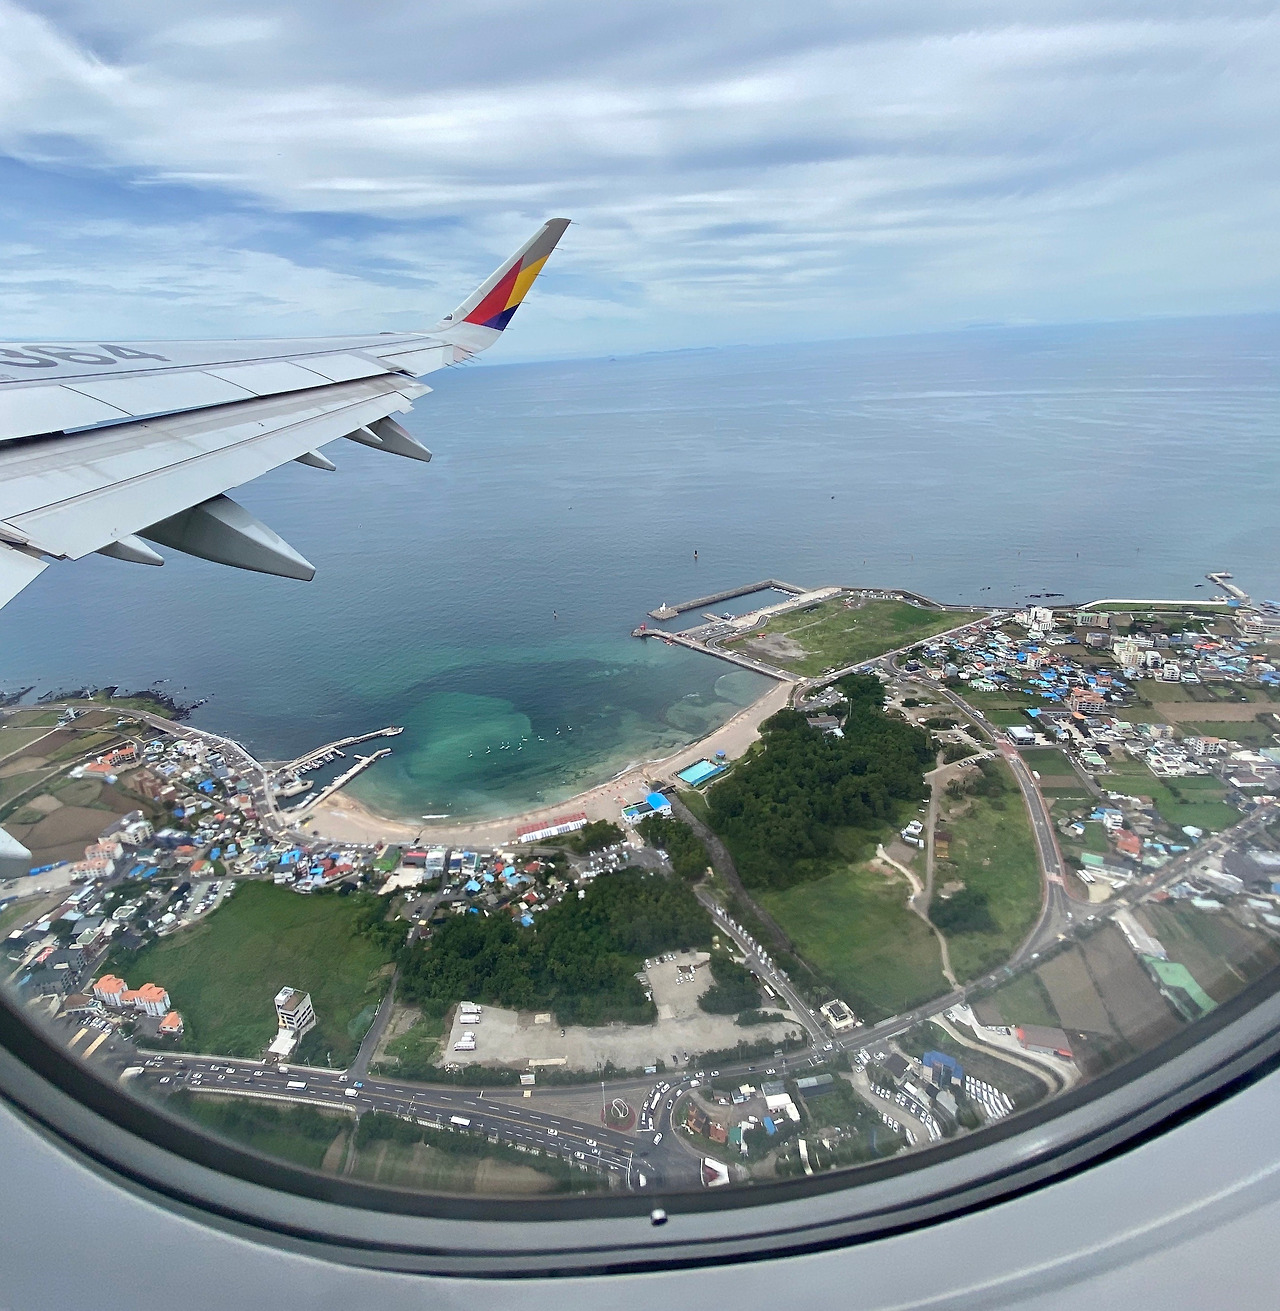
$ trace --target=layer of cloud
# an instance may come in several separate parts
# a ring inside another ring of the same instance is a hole
[[[911,330],[981,320],[1043,320],[1277,308],[1280,21],[1272,4],[941,4],[924,11],[892,3],[794,7],[743,4],[483,3],[448,12],[437,6],[289,4],[48,3],[38,12],[0,1],[0,148],[29,172],[65,179],[57,212],[27,210],[11,192],[2,207],[16,255],[0,269],[0,332],[137,332],[143,318],[186,333],[324,330],[424,323],[550,212],[577,220],[539,298],[537,338],[522,354]],[[95,202],[111,207],[110,239],[90,258],[102,220]]]

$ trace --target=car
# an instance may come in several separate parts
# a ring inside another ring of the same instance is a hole
[[[587,1146],[594,1148],[597,1148],[599,1144],[596,1140],[591,1139],[587,1139],[586,1142]]]
[[[576,1159],[581,1160],[585,1160],[585,1156],[583,1152],[579,1151],[575,1151],[573,1154]]]
[[[554,1128],[548,1128],[547,1131],[548,1136],[558,1136],[558,1131]]]
[[[162,1084],[167,1084],[171,1081],[170,1076],[164,1076],[158,1081]]]
[[[654,1145],[658,1145],[661,1141],[663,1136],[661,1132],[659,1132],[654,1135],[653,1141]]]
[[[357,1089],[361,1089],[364,1085],[362,1081],[356,1081],[353,1086]]]
[[[770,1067],[765,1069],[765,1073],[769,1075],[776,1075],[776,1068]]]

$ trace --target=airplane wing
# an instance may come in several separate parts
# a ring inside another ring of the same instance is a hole
[[[309,581],[315,567],[225,493],[292,459],[328,471],[335,467],[318,449],[341,437],[424,462],[431,454],[393,419],[431,389],[417,380],[438,369],[462,362],[496,342],[568,225],[568,219],[549,220],[459,306],[429,331],[344,338],[259,341],[0,345],[0,607],[52,563],[96,552],[136,563],[163,564],[157,545],[237,567]]]

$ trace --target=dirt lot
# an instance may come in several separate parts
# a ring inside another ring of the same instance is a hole
[[[1039,968],[1038,973],[1059,1016],[1064,1029],[1095,1033],[1115,1034],[1107,1010],[1092,981],[1078,950],[1071,950],[1053,958]]]
[[[743,1028],[736,1025],[733,1016],[709,1015],[698,1008],[697,999],[712,981],[705,964],[695,970],[692,981],[678,983],[678,966],[707,960],[707,954],[691,952],[677,954],[675,961],[652,967],[649,976],[660,1018],[652,1025],[571,1026],[563,1031],[555,1022],[537,1024],[534,1013],[486,1007],[479,1026],[465,1026],[455,1017],[442,1058],[458,1064],[525,1065],[531,1059],[562,1059],[569,1069],[588,1070],[611,1060],[618,1068],[634,1069],[663,1060],[670,1066],[672,1053],[689,1054],[735,1046],[739,1040],[777,1039],[797,1029],[797,1022],[767,1024]],[[453,1046],[468,1028],[475,1032],[477,1051],[455,1053]]]

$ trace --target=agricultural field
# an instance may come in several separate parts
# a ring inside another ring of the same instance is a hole
[[[257,1057],[277,1030],[273,997],[285,985],[311,993],[318,1028],[303,1041],[303,1047],[314,1052],[317,1063],[343,1067],[353,1058],[362,1035],[351,1032],[353,1021],[385,992],[390,971],[390,955],[356,930],[358,912],[351,899],[331,894],[303,896],[269,883],[247,882],[200,923],[146,946],[132,961],[106,963],[135,986],[149,980],[164,985],[184,1019],[184,1049],[211,1054]]]
[[[780,892],[757,893],[758,900],[794,942],[801,955],[824,976],[860,1018],[873,1020],[897,1013],[947,991],[936,939],[927,926],[905,907],[911,891],[903,878],[888,878],[869,862],[852,863],[819,880],[803,883]]]
[[[1188,825],[1215,832],[1228,827],[1239,819],[1239,813],[1225,801],[1225,787],[1217,780],[1209,776],[1157,779],[1142,761],[1113,759],[1110,773],[1099,775],[1099,784],[1109,790],[1151,798],[1162,819],[1177,830]]]
[[[1143,906],[1140,915],[1165,948],[1170,959],[1185,966],[1205,991],[1217,1002],[1225,1001],[1280,962],[1280,946],[1270,936],[1250,930],[1224,914],[1207,913],[1172,902]]]
[[[1078,947],[1088,974],[1107,1011],[1113,1028],[1134,1052],[1145,1051],[1176,1031],[1183,1024],[1176,1012],[1160,993],[1118,929],[1110,924],[1085,939]]]
[[[946,612],[924,609],[901,601],[873,600],[849,606],[843,598],[834,598],[809,608],[771,617],[765,629],[734,642],[736,648],[772,664],[812,677],[832,668],[843,668],[919,641],[982,616],[982,612]]]
[[[556,1182],[551,1176],[532,1167],[484,1157],[456,1156],[424,1143],[406,1144],[383,1140],[358,1149],[350,1173],[351,1177],[398,1188],[449,1194],[483,1193],[488,1194],[530,1195],[555,1191]]]

